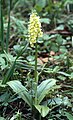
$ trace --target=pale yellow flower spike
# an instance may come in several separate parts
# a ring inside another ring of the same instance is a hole
[[[37,14],[33,12],[30,16],[30,19],[28,29],[29,37],[29,41],[32,48],[34,46],[34,42],[35,44],[37,39],[38,38],[43,36],[43,32],[42,32],[40,20],[39,16],[37,16]]]

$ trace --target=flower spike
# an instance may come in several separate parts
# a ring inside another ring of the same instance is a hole
[[[30,19],[28,27],[29,39],[29,41],[32,48],[34,45],[35,42],[36,44],[37,38],[38,38],[43,36],[43,32],[42,32],[40,20],[39,15],[38,17],[36,12],[32,12],[31,16],[30,14]]]

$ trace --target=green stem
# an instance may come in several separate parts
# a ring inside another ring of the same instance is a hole
[[[0,20],[1,18],[0,25],[1,25],[0,30],[1,28],[0,32],[1,34],[0,33],[1,37],[1,42],[2,52],[4,49],[4,32],[3,19],[3,9],[2,4],[2,0],[0,0]]]
[[[35,48],[35,82],[37,82],[37,43],[36,41]]]
[[[41,114],[39,114],[39,120],[41,120]]]
[[[8,6],[8,25],[7,29],[6,42],[6,52],[8,52],[8,47],[10,35],[10,14],[11,4],[11,0],[9,0],[8,3],[9,3]]]
[[[37,55],[38,57],[37,50],[37,41],[35,44],[35,104],[37,104],[37,88],[38,82],[38,78],[37,75],[38,77],[37,72]]]

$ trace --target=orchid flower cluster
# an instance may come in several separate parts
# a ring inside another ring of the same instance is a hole
[[[28,26],[29,40],[31,47],[34,47],[34,42],[35,44],[38,38],[43,36],[43,32],[42,32],[40,20],[39,15],[38,17],[36,12],[32,12],[32,14],[30,16],[29,25]]]

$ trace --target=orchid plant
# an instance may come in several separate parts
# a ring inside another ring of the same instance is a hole
[[[37,48],[38,42],[37,42],[40,36],[41,38],[43,35],[43,33],[41,27],[40,19],[36,12],[32,12],[30,16],[30,18],[28,28],[28,36],[30,44],[30,46],[35,48],[35,66],[34,77],[32,81],[31,89],[29,91],[25,86],[24,87],[20,81],[16,80],[10,81],[6,83],[12,88],[14,92],[20,96],[20,98],[22,98],[31,108],[33,112],[34,107],[35,108],[37,109],[42,116],[43,117],[44,117],[48,114],[49,110],[49,108],[48,108],[46,104],[46,106],[42,105],[41,101],[42,103],[42,101],[52,88],[56,83],[56,80],[55,79],[51,79],[45,80],[42,82],[40,83],[42,84],[38,84],[38,77],[37,62],[38,50]]]

